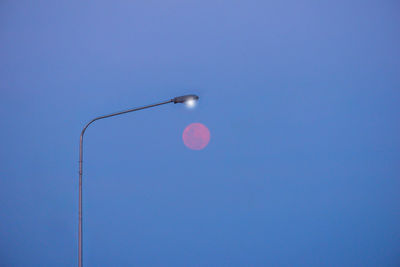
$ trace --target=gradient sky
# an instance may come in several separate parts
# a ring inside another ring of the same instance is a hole
[[[195,110],[172,104],[96,122],[86,131],[84,178],[84,266],[400,266],[400,5],[397,0],[313,1],[309,0],[243,1],[16,1],[2,0],[0,8],[0,266],[74,266],[77,262],[78,201],[78,161],[79,135],[84,123],[96,116],[169,99],[182,94],[195,93],[201,97]],[[211,130],[211,141],[203,151],[192,151],[182,143],[182,130],[193,121],[203,123]]]

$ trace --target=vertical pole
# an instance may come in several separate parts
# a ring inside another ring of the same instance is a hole
[[[79,267],[83,267],[83,258],[82,229],[82,184],[83,154],[83,138],[84,130],[83,130],[80,137],[80,141],[79,160],[79,224],[79,228],[78,233],[79,231],[78,242],[78,251],[79,249],[78,256],[79,260],[78,265]]]

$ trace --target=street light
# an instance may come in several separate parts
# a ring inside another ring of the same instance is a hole
[[[93,119],[83,127],[80,137],[79,162],[79,221],[78,248],[79,252],[78,256],[79,260],[78,266],[81,267],[83,266],[83,242],[82,221],[82,181],[83,159],[83,137],[86,130],[90,124],[97,120],[98,120],[115,116],[131,112],[149,108],[166,104],[171,103],[177,104],[178,103],[183,103],[189,106],[193,106],[199,98],[197,95],[185,95],[183,96],[176,97],[167,101],[162,102],[137,108],[127,110],[106,115],[100,116]]]

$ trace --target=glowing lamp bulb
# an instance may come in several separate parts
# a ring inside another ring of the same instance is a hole
[[[196,103],[197,102],[193,99],[188,99],[190,100],[185,101],[185,105],[189,108],[191,108],[195,107]]]

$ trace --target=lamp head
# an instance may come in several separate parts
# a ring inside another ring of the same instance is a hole
[[[176,104],[177,103],[183,103],[189,107],[194,107],[199,98],[197,95],[185,95],[183,96],[175,97],[175,98],[171,100]]]

